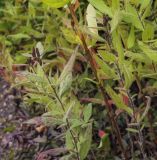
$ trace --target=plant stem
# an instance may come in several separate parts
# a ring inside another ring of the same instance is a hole
[[[141,152],[143,159],[146,160],[147,158],[146,154],[144,152],[144,148],[143,143],[144,139],[140,128],[140,123],[138,122],[135,114],[136,114],[135,108],[136,108],[134,103],[128,90],[126,90],[126,93],[129,99],[130,104],[133,110],[133,116],[135,123],[137,123],[138,124],[136,128],[138,131],[138,138],[139,148]],[[118,64],[116,64],[119,76],[121,80],[122,86],[124,89],[124,80],[119,67]]]
[[[79,151],[77,145],[77,141],[73,132],[70,128],[70,123],[68,118],[66,118],[67,128],[69,131],[73,140],[73,145],[75,146],[76,152],[77,160],[80,160]],[[60,104],[61,107],[64,112],[65,112],[65,108],[62,102],[62,101],[59,96],[54,86],[50,84],[52,83],[51,82],[49,78],[44,70],[43,68],[43,70],[48,81],[52,89],[53,90],[56,97],[56,98]]]
[[[112,127],[115,133],[122,152],[125,159],[126,160],[128,159],[127,156],[126,152],[124,148],[123,141],[122,143],[122,138],[120,132],[119,127],[115,119],[115,117],[111,106],[108,101],[108,97],[104,87],[103,84],[103,82],[99,79],[97,71],[97,68],[95,62],[93,58],[93,54],[92,50],[88,48],[86,43],[85,38],[83,34],[79,28],[79,26],[77,18],[75,13],[73,9],[73,5],[69,6],[69,8],[72,18],[74,24],[73,28],[74,28],[76,33],[79,37],[82,42],[82,45],[87,55],[87,57],[91,66],[91,68],[98,83],[98,85],[100,89],[102,95],[108,111],[108,115],[111,122]]]
[[[79,151],[77,145],[77,141],[73,132],[70,128],[70,124],[68,119],[66,118],[67,125],[70,133],[73,140],[73,143],[75,147],[77,156],[77,159],[80,160]]]

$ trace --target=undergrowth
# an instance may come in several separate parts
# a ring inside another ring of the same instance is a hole
[[[82,0],[31,0],[27,1],[13,0],[0,1],[0,14],[1,18],[0,27],[0,48],[1,50],[0,59],[3,77],[15,87],[19,88],[22,87],[23,100],[26,108],[35,107],[40,113],[39,115],[43,122],[42,127],[55,129],[59,130],[59,134],[54,137],[60,140],[61,144],[52,145],[52,149],[57,149],[50,152],[51,160],[57,152],[61,152],[63,148],[67,150],[64,154],[60,154],[59,159],[64,160],[82,160],[86,159],[95,160],[113,159],[154,160],[157,158],[156,113],[157,61],[157,29],[157,1],[149,0],[90,0],[86,1]]]

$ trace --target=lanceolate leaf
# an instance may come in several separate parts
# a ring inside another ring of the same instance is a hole
[[[112,9],[115,10],[119,10],[120,4],[120,0],[112,0]]]
[[[81,44],[81,40],[79,38],[72,29],[65,28],[61,28],[63,34],[65,38],[69,43],[74,44]]]
[[[128,48],[132,48],[134,44],[135,40],[134,26],[131,26],[131,28],[130,33],[128,38],[127,43]]]
[[[87,107],[86,105],[83,113],[85,122],[88,122],[92,114],[92,104],[89,104]]]
[[[133,60],[137,62],[143,62],[147,64],[151,64],[150,60],[148,56],[143,56],[143,54],[141,53],[136,53],[129,51],[126,52],[127,57],[131,58],[131,60]]]
[[[79,134],[81,134],[80,137],[80,141],[78,143],[79,152],[81,160],[84,160],[86,157],[91,147],[92,137],[92,124],[89,123],[85,131],[81,133]]]
[[[117,30],[114,30],[112,33],[113,44],[115,48],[118,53],[119,62],[122,63],[123,63],[124,57],[124,50],[122,44],[121,38],[120,35],[119,35]]]
[[[113,14],[111,8],[107,6],[103,0],[88,0],[90,3],[92,5],[97,9],[104,14],[106,14],[110,17],[113,17]]]
[[[121,66],[121,69],[124,75],[125,83],[124,81],[125,85],[125,87],[124,85],[125,89],[129,89],[129,88],[133,82],[134,81],[134,77],[132,73],[133,71],[133,70],[131,62],[127,62],[125,59],[124,62]]]
[[[142,34],[142,40],[145,41],[153,39],[154,37],[155,26],[153,24],[149,23],[147,23],[145,27],[145,29]]]
[[[70,131],[69,129],[66,133],[66,148],[70,150],[73,149],[74,145],[73,144],[72,138],[70,132]]]
[[[115,78],[116,76],[115,71],[106,63],[100,58],[99,57],[95,55],[95,58],[98,64],[105,74],[110,78]]]
[[[142,12],[142,10],[146,8],[147,6],[148,8],[148,6],[151,2],[151,0],[141,0],[141,3],[140,12]]]
[[[123,20],[128,23],[130,23],[138,29],[140,30],[144,30],[143,24],[144,25],[141,19],[140,19],[138,14],[135,8],[133,7],[128,3],[127,7],[127,11],[122,11],[123,16]]]
[[[157,54],[156,50],[151,49],[149,46],[140,41],[138,42],[140,49],[141,47],[141,49],[152,61],[157,62]]]
[[[116,56],[114,54],[107,52],[103,50],[99,50],[98,52],[102,58],[105,62],[114,63],[116,60]]]
[[[89,30],[93,33],[97,35],[98,35],[97,25],[96,16],[96,11],[94,7],[90,4],[89,4],[87,8],[87,13],[86,17]]]
[[[145,109],[143,113],[138,121],[139,122],[140,122],[145,118],[148,113],[149,110],[151,106],[151,98],[147,96],[146,98],[148,99],[146,108]]]
[[[54,8],[58,8],[62,7],[70,2],[70,0],[42,0],[44,4],[48,5],[50,7]]]
[[[121,20],[122,16],[121,18],[121,13],[118,9],[117,11],[115,11],[113,18],[111,22],[111,32],[115,30],[116,29],[118,25]]]
[[[71,73],[73,68],[77,53],[78,49],[79,46],[78,45],[74,52],[71,56],[69,60],[65,66],[59,78],[59,82],[63,81],[68,74]]]
[[[108,84],[106,87],[106,90],[109,95],[112,99],[117,107],[120,109],[125,110],[128,114],[132,115],[133,114],[133,110],[129,107],[124,104],[121,96],[116,93]]]
[[[130,128],[126,128],[127,131],[134,133],[138,133],[138,130],[136,129]]]
[[[58,81],[59,87],[59,95],[61,96],[64,92],[70,88],[72,81],[72,71],[76,57],[78,49],[78,47],[77,47],[73,54],[71,56],[68,62],[65,66],[60,76]]]

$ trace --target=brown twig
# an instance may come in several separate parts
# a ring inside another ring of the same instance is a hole
[[[111,122],[112,127],[115,133],[119,144],[124,157],[127,160],[128,158],[123,144],[122,139],[120,132],[119,127],[114,117],[115,117],[111,106],[108,101],[108,97],[102,82],[99,78],[98,75],[96,66],[95,62],[93,58],[93,54],[92,50],[88,48],[86,43],[85,38],[82,32],[80,31],[78,21],[74,10],[72,5],[70,6],[69,7],[69,8],[72,18],[74,24],[73,28],[74,28],[76,33],[79,37],[82,42],[82,45],[85,51],[93,72],[98,83],[98,85],[100,89],[102,95],[108,111],[108,116]]]

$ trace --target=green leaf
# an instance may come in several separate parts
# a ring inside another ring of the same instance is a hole
[[[120,0],[112,0],[112,10],[117,11],[115,10],[119,10],[120,6]]]
[[[55,8],[60,8],[64,6],[70,2],[70,0],[42,0],[42,2],[50,7]]]
[[[83,113],[85,122],[88,122],[89,121],[92,114],[92,104],[90,103],[87,107],[86,105]]]
[[[116,93],[108,84],[105,88],[107,92],[114,102],[116,106],[120,109],[124,110],[125,111],[129,114],[132,115],[133,114],[133,110],[129,107],[124,104],[121,96]]]
[[[81,134],[79,138],[80,140],[78,143],[79,153],[81,160],[84,160],[86,158],[89,151],[91,147],[92,137],[92,124],[88,124],[88,125],[84,132],[80,133]]]
[[[104,14],[106,14],[110,17],[113,17],[113,14],[111,8],[107,6],[103,0],[98,0],[100,1],[94,0],[88,0],[90,3],[92,5],[97,9]]]
[[[72,83],[72,72],[73,68],[77,53],[78,49],[78,48],[77,46],[74,52],[71,56],[69,60],[65,66],[59,78],[57,83],[59,86],[59,94],[60,96],[66,91],[69,89]]]
[[[111,22],[111,32],[112,32],[116,29],[122,18],[120,10],[116,10],[114,14],[113,18]]]
[[[150,2],[146,8],[145,10],[144,8],[144,14],[142,10],[141,12],[143,13],[140,13],[141,19],[142,20],[143,20],[147,17],[150,16],[151,12],[152,14],[152,4]]]
[[[116,56],[114,54],[106,52],[107,51],[102,50],[98,50],[98,52],[105,62],[114,63],[116,60]]]
[[[66,148],[69,150],[73,150],[74,147],[72,137],[70,132],[69,129],[66,133]]]
[[[69,119],[72,112],[73,108],[75,105],[75,101],[71,101],[73,102],[67,106],[69,106],[64,116],[63,120],[65,123],[67,119]]]
[[[3,51],[0,55],[0,66],[5,67],[10,70],[12,70],[13,59],[12,58],[10,54],[10,51],[7,49]]]
[[[78,127],[82,125],[84,122],[78,119],[69,119],[72,121],[70,121],[72,124],[70,128],[73,129]]]
[[[123,64],[121,64],[121,69],[124,75],[125,83],[125,87],[124,85],[125,89],[129,89],[134,80],[134,77],[132,73],[134,71],[132,65],[130,61],[128,61],[124,60]]]
[[[65,79],[61,81],[59,88],[59,95],[61,96],[71,87],[72,81],[72,72],[71,72],[67,73],[67,75],[63,78]]]
[[[151,107],[151,98],[147,96],[146,98],[149,99],[147,101],[147,105],[143,113],[138,121],[138,122],[142,122],[142,121],[147,115]]]
[[[72,29],[64,28],[61,29],[63,34],[65,38],[69,43],[76,44],[81,44],[81,40],[79,38]]]
[[[141,0],[141,3],[140,12],[142,12],[142,10],[148,7],[148,6],[151,2],[151,0]]]
[[[140,48],[150,59],[151,60],[155,62],[157,62],[157,55],[156,50],[151,49],[149,46],[140,41],[138,41],[139,46]]]
[[[115,78],[116,77],[116,73],[115,72],[109,65],[96,55],[95,56],[96,61],[102,70],[103,70],[104,74],[110,78]]]
[[[114,30],[112,33],[113,44],[115,48],[118,53],[119,62],[122,63],[123,63],[124,57],[124,51],[121,39],[120,35],[119,35],[117,30]]]
[[[86,17],[89,30],[93,33],[97,35],[98,35],[97,23],[96,18],[96,11],[94,7],[90,4],[89,4],[87,8],[87,13]]]
[[[147,23],[145,27],[145,29],[142,34],[142,40],[145,41],[153,39],[154,37],[155,26],[153,24],[149,23]]]
[[[131,26],[131,28],[127,42],[127,44],[128,48],[132,48],[134,46],[135,40],[135,35],[134,26]]]
[[[130,2],[130,4],[137,6],[140,4],[140,0],[129,0]],[[129,1],[125,2],[128,3],[128,2]]]
[[[129,51],[127,51],[126,54],[127,57],[131,58],[131,61],[133,61],[133,60],[137,62],[143,62],[147,64],[151,64],[153,62],[150,62],[150,60],[148,56],[143,56],[143,54],[141,53],[136,53]]]
[[[21,33],[16,33],[18,34],[8,35],[8,38],[15,43],[17,42],[17,43],[21,41],[22,39],[27,40],[31,38],[29,35]]]
[[[122,17],[123,21],[124,21],[128,23],[130,23],[138,29],[143,31],[144,30],[142,22],[143,24],[144,22],[143,23],[139,18],[139,16],[135,8],[128,3],[127,6],[127,7],[126,11],[122,11],[122,15],[124,15]]]
[[[134,133],[138,133],[138,130],[131,128],[126,128],[127,131]]]
[[[27,62],[27,58],[22,55],[18,54],[15,56],[15,62],[13,63],[19,64],[23,64]]]

